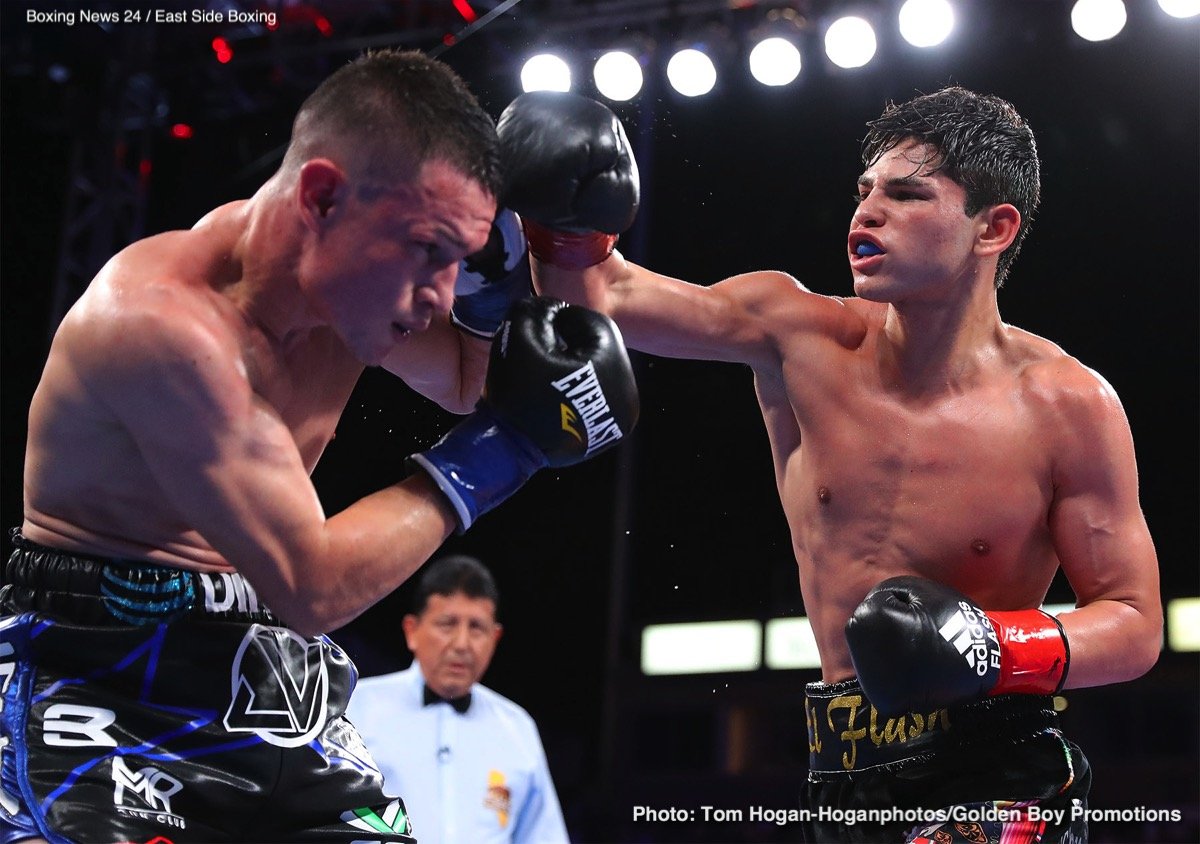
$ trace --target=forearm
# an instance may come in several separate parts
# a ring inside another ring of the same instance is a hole
[[[601,263],[582,270],[565,268],[531,258],[535,290],[541,295],[557,298],[572,304],[581,305],[606,314],[616,319],[622,299],[627,293],[634,274],[633,265],[628,264],[619,253],[615,252]]]
[[[463,414],[468,413],[473,409],[482,392],[486,376],[491,343],[487,340],[460,332],[459,337],[458,377],[457,382],[458,389],[453,402],[443,403],[443,407],[452,412]]]
[[[452,508],[425,473],[418,472],[403,482],[392,485],[364,498],[324,522],[290,566],[289,576],[280,579],[278,588],[264,596],[274,612],[304,636],[323,633],[346,624],[406,581],[441,545],[457,525]]]
[[[542,294],[587,307],[609,316],[617,323],[628,347],[663,356],[705,359],[723,359],[729,354],[723,350],[729,343],[713,329],[724,324],[707,289],[658,274],[625,260],[617,251],[601,263],[583,270],[566,269],[536,260],[532,261],[535,286]]]
[[[412,336],[383,362],[384,368],[398,376],[413,389],[452,413],[464,414],[470,412],[479,398],[486,374],[490,342],[456,329],[447,322],[439,322],[422,334]]]
[[[1144,607],[1113,600],[1097,600],[1078,609],[1058,616],[1070,648],[1070,662],[1065,688],[1084,688],[1132,680],[1146,673],[1157,661],[1162,645],[1162,619],[1161,606]]]

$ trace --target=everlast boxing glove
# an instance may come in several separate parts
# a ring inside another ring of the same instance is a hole
[[[576,94],[544,91],[526,93],[513,100],[496,124],[505,174],[502,202],[521,216],[532,254],[543,262],[570,269],[580,269],[602,262],[614,249],[618,235],[632,225],[640,198],[636,163],[621,123],[605,105]]]
[[[455,299],[450,316],[455,326],[475,336],[490,340],[513,303],[532,294],[532,283],[525,240],[519,218],[513,211],[501,207],[493,223],[488,241],[483,249],[465,258],[460,264],[455,287]]]
[[[1010,693],[1052,694],[1063,688],[1070,658],[1066,637],[1056,619],[1040,610],[986,612],[956,590],[923,578],[904,575],[883,581],[868,594],[846,624],[845,632],[856,674],[865,695],[881,713],[891,716],[910,711],[924,712],[991,695]]]
[[[516,302],[493,340],[483,395],[475,410],[431,448],[409,459],[429,474],[456,510],[460,530],[465,530],[480,516],[510,496],[540,468],[566,466],[583,461],[616,444],[633,429],[640,408],[634,375],[617,326],[608,318],[591,310],[541,296]]]

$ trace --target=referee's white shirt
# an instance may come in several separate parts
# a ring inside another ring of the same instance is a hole
[[[565,844],[569,839],[535,722],[521,706],[478,683],[471,688],[471,706],[461,715],[445,702],[423,705],[424,679],[416,660],[405,671],[362,679],[352,693],[347,713],[384,776],[384,792],[404,799],[416,838],[423,844]]]

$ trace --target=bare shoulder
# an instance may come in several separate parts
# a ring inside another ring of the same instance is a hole
[[[1127,425],[1123,408],[1115,390],[1100,373],[1084,364],[1051,341],[1020,329],[1009,327],[1014,352],[1019,362],[1019,382],[1023,397],[1037,411],[1046,415],[1047,421],[1054,421],[1071,436],[1079,436],[1109,424]]]
[[[226,389],[237,377],[242,354],[244,328],[240,328],[211,286],[191,275],[178,261],[178,255],[188,253],[192,232],[170,232],[133,244],[114,257],[98,275],[64,321],[55,339],[56,350],[68,356],[89,387],[128,388],[141,378],[185,375],[213,379],[213,389]]]

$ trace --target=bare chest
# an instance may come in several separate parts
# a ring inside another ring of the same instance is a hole
[[[775,457],[784,462],[781,493],[802,565],[846,575],[853,568],[868,580],[880,573],[915,573],[974,589],[1026,574],[1030,563],[1052,559],[1047,519],[1053,493],[1048,438],[1015,389],[999,385],[919,404],[902,402],[881,391],[846,389],[825,392],[821,398],[795,408],[801,434],[799,447]]]

